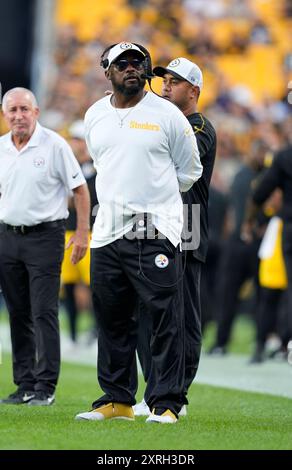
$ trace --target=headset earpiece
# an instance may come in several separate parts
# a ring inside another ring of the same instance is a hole
[[[113,47],[117,45],[117,43],[116,43],[107,47],[103,52],[101,56],[100,65],[105,69],[107,69],[109,64],[109,62],[107,58],[104,58],[104,57]]]
[[[100,65],[105,69],[107,68],[109,63],[108,59],[103,59],[102,61],[101,59]]]

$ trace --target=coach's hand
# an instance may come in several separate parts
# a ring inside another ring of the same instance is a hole
[[[71,257],[71,261],[74,265],[78,263],[85,255],[87,251],[89,238],[88,234],[88,230],[76,230],[75,234],[70,238],[66,246],[67,250],[72,244],[73,246]]]

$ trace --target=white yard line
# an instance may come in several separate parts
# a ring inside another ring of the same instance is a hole
[[[196,381],[198,383],[235,389],[263,393],[292,398],[292,366],[288,364],[288,361],[268,360],[260,364],[248,365],[248,357],[239,355],[227,355],[223,357],[215,357],[203,355],[200,364]]]
[[[248,356],[234,355],[227,355],[223,357],[215,357],[202,355],[200,366],[195,382],[203,384],[247,391],[264,393],[284,397],[292,398],[292,366],[284,361],[269,360],[261,364],[253,365],[248,365]],[[90,346],[82,345],[72,346],[68,338],[62,335],[61,343],[62,345],[62,360],[73,363],[96,366],[97,349],[95,343]],[[1,324],[0,339],[0,343],[3,351],[10,351],[10,344],[9,329],[7,325]]]

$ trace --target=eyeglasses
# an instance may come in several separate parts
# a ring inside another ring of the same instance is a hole
[[[125,70],[130,65],[137,70],[143,68],[144,62],[143,60],[139,59],[133,59],[129,60],[125,59],[120,59],[113,64],[118,71],[121,72]]]

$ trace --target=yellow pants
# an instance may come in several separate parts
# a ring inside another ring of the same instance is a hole
[[[270,257],[260,260],[259,271],[259,277],[260,285],[267,288],[274,289],[287,289],[287,278],[285,266],[283,257],[282,248],[282,239],[283,221],[279,220],[277,235],[272,255]]]
[[[69,249],[65,250],[61,273],[61,284],[71,284],[82,283],[88,286],[90,285],[90,249],[88,249],[86,254],[84,258],[75,265],[72,264],[70,259],[73,247],[72,244]],[[65,244],[67,244],[70,238],[74,233],[74,231],[67,231],[65,237]]]

